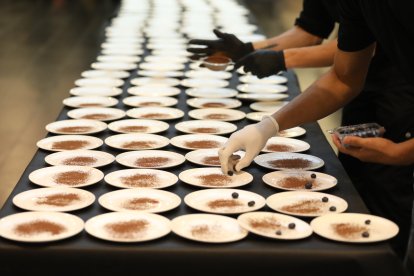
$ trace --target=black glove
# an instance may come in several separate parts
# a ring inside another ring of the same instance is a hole
[[[189,48],[186,50],[196,55],[191,58],[197,59],[214,54],[218,52],[223,52],[223,54],[235,61],[239,60],[242,57],[254,51],[252,43],[245,43],[241,41],[233,34],[223,33],[216,29],[212,31],[220,39],[216,40],[207,40],[193,39],[189,41],[189,44],[207,46],[203,48]]]
[[[262,78],[270,76],[286,70],[284,54],[283,51],[263,50],[258,50],[244,57],[237,61],[235,65],[235,69],[239,69],[243,65],[245,73],[250,72],[255,75],[259,78]]]

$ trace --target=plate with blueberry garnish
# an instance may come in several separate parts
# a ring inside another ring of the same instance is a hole
[[[291,191],[320,191],[329,189],[335,186],[338,182],[336,178],[330,175],[318,172],[297,170],[298,171],[276,171],[265,174],[262,178],[264,182],[268,185],[279,189]]]
[[[328,239],[342,242],[359,243],[366,243],[384,241],[392,238],[398,234],[399,230],[398,226],[393,222],[387,219],[377,216],[367,214],[355,213],[343,213],[339,214],[330,214],[319,217],[312,220],[311,225],[312,228],[315,233],[323,237]]]

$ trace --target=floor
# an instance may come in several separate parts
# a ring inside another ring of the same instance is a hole
[[[82,71],[86,70],[95,57],[102,39],[105,22],[116,10],[117,1],[105,0],[3,0],[0,12],[0,61],[0,92],[2,96],[0,103],[0,207],[4,202],[37,149],[35,143],[46,135],[45,125],[55,120],[62,106],[62,101],[68,94],[69,90]],[[275,35],[291,27],[301,7],[301,0],[245,0],[263,31],[268,36]],[[297,70],[302,89],[306,88],[322,71],[306,69],[308,70]],[[338,123],[338,116],[322,121],[323,129],[330,128]]]

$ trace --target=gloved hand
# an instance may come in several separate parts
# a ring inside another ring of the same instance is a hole
[[[258,155],[265,145],[268,139],[277,134],[279,130],[278,124],[274,118],[270,116],[265,116],[259,123],[249,125],[238,131],[232,134],[223,147],[219,149],[219,159],[221,164],[221,168],[224,174],[227,174],[233,171],[233,168],[229,168],[229,159],[233,153],[239,150],[245,150],[245,156],[235,165],[235,169],[237,172],[250,165],[254,158]]]
[[[237,61],[235,65],[235,69],[237,69],[244,65],[244,72],[251,72],[254,76],[255,74],[258,78],[262,78],[277,74],[281,71],[286,70],[284,54],[283,51],[263,50],[259,50],[251,53]]]
[[[189,41],[189,44],[207,46],[202,48],[189,48],[186,50],[194,54],[193,59],[197,59],[211,55],[222,51],[224,55],[230,58],[234,61],[238,60],[242,57],[254,51],[252,43],[245,43],[240,40],[233,34],[223,33],[216,29],[212,31],[220,39],[216,40],[207,40],[193,39]]]

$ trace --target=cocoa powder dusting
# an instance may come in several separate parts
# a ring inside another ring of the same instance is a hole
[[[148,131],[149,127],[145,126],[123,126],[125,127],[121,127],[120,126],[119,131],[126,132],[144,132]]]
[[[206,186],[224,186],[229,183],[231,182],[231,178],[229,176],[221,174],[209,174],[205,175],[201,175],[196,177],[201,180],[202,184]]]
[[[142,102],[138,105],[143,106],[161,106],[161,102],[157,102],[153,101],[154,102]]]
[[[85,183],[88,179],[89,177],[89,173],[81,171],[67,171],[69,172],[64,172],[56,174],[54,177],[54,181],[58,184],[63,184],[73,186],[71,185],[76,185]]]
[[[170,158],[164,157],[140,157],[142,158],[138,158],[135,162],[135,165],[141,167],[158,167],[163,166],[169,163],[170,162]]]
[[[130,187],[156,187],[159,180],[158,176],[154,174],[135,174],[130,176],[121,178],[121,182],[125,185],[129,186]]]
[[[294,150],[295,149],[291,146],[282,144],[271,144],[266,147],[266,150],[276,152],[290,152]]]
[[[193,226],[191,229],[191,235],[195,237],[207,237],[212,235],[212,229],[207,225],[196,225],[198,226]]]
[[[63,161],[63,164],[65,165],[69,165],[86,166],[90,166],[96,163],[97,161],[97,159],[93,157],[83,156],[78,156],[76,157],[68,158]]]
[[[74,126],[72,127],[64,127],[57,129],[58,132],[71,133],[82,133],[91,131],[94,128],[87,126]]]
[[[201,106],[205,108],[219,108],[226,107],[226,104],[218,102],[208,102],[201,105]]]
[[[219,199],[217,200],[209,201],[207,205],[212,209],[223,208],[232,208],[236,207],[243,206],[243,203],[236,199]]]
[[[312,184],[312,188],[314,188],[318,186],[316,181],[311,181],[308,179],[304,177],[301,177],[289,176],[278,181],[278,185],[285,188],[298,189],[305,189],[305,185],[309,182],[313,183]]]
[[[170,118],[172,117],[168,114],[164,113],[146,113],[148,114],[143,114],[140,116],[141,118],[152,119],[163,119]]]
[[[270,230],[281,229],[282,227],[282,226],[275,218],[271,217],[266,217],[268,218],[256,219],[250,219],[249,221],[249,225],[253,228],[257,228],[266,230]]]
[[[96,113],[94,114],[88,114],[81,117],[83,119],[87,119],[100,120],[104,120],[112,118],[113,116],[109,114]]]
[[[160,203],[158,202],[160,201],[150,198],[136,198],[129,200],[123,204],[123,206],[125,209],[134,210],[144,210],[153,208]]]
[[[336,234],[337,234],[345,238],[350,238],[348,239],[356,238],[360,237],[362,232],[368,231],[367,227],[360,226],[356,224],[346,223],[336,223],[338,224],[333,224],[331,225]]]
[[[198,149],[219,148],[221,144],[219,142],[210,140],[201,140],[197,141],[189,141],[185,142],[185,146],[189,148]]]
[[[229,115],[225,114],[215,113],[211,113],[213,114],[209,114],[205,116],[204,115],[204,119],[220,120],[224,120],[229,118]]]
[[[156,144],[155,142],[151,141],[131,141],[133,142],[129,142],[122,144],[122,148],[129,149],[144,149],[153,148]]]
[[[207,165],[218,166],[220,165],[220,161],[218,156],[207,156],[209,157],[205,157],[202,159],[202,163]]]
[[[104,226],[105,228],[113,237],[127,239],[134,238],[138,235],[142,234],[142,232],[146,230],[149,224],[150,223],[146,220],[132,220],[128,221],[113,223],[109,223]]]
[[[312,161],[306,159],[298,158],[294,158],[290,159],[283,159],[268,161],[268,164],[275,168],[281,168],[300,169],[305,168],[310,166],[311,164],[312,166]]]
[[[20,224],[15,227],[14,230],[17,234],[23,236],[27,236],[45,233],[47,233],[51,235],[57,235],[65,231],[66,229],[65,227],[59,224],[45,220],[36,220],[34,221]]]
[[[76,140],[66,140],[68,141],[63,141],[53,142],[51,148],[55,150],[73,150],[80,149],[84,148],[89,145],[89,143],[88,141]]]
[[[103,104],[99,103],[84,103],[77,105],[80,107],[100,107],[104,106]]]
[[[36,204],[41,205],[50,205],[60,207],[66,206],[72,204],[72,203],[80,200],[80,196],[78,194],[72,193],[61,193],[59,194],[55,194],[37,198],[36,203]]]
[[[321,209],[324,204],[322,201],[318,200],[303,200],[296,203],[290,205],[284,206],[281,209],[287,212],[296,213],[306,214],[311,213],[319,213],[322,211]]]
[[[200,133],[217,133],[218,131],[218,129],[216,128],[206,128],[208,127],[203,128],[199,127],[201,128],[194,128],[190,129],[191,132]]]

